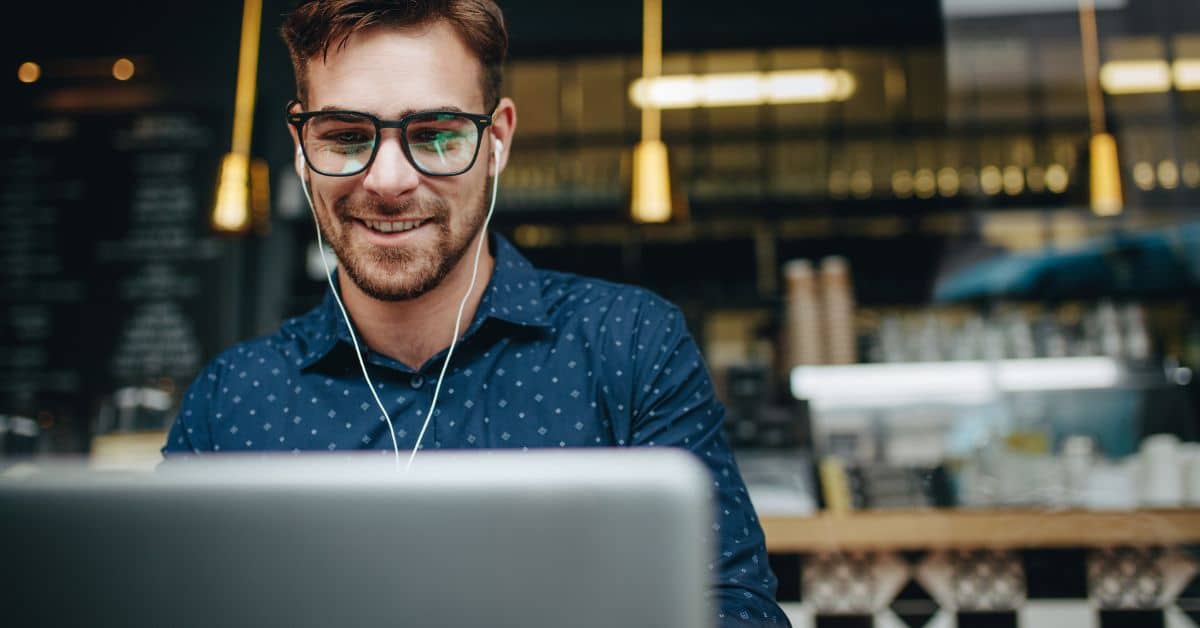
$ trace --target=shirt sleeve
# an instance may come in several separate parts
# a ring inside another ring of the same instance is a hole
[[[165,443],[161,450],[165,459],[212,450],[212,441],[210,429],[210,416],[216,403],[216,393],[221,384],[220,379],[222,370],[220,361],[213,361],[196,378],[184,394],[178,414],[170,429]]]
[[[775,599],[777,581],[768,564],[764,535],[732,452],[721,431],[725,415],[724,407],[716,398],[709,374],[694,340],[688,331],[682,314],[675,306],[659,301],[642,307],[635,366],[632,445],[675,446],[690,450],[706,465],[712,474],[716,512],[712,527],[718,546],[714,562],[710,564],[714,585],[712,592],[720,627],[791,625]]]

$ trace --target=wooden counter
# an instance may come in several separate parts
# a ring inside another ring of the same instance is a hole
[[[826,551],[971,548],[1011,549],[1022,548],[1087,547],[1122,545],[1155,545],[1168,546],[1200,543],[1200,508],[1131,511],[1033,510],[929,510],[863,511],[840,516],[823,513],[808,517],[768,515],[761,517],[769,552],[791,552],[812,553]]]

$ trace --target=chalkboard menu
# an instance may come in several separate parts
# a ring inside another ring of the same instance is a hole
[[[162,399],[174,401],[203,364],[220,346],[220,321],[232,315],[222,311],[222,253],[233,244],[214,237],[206,224],[225,132],[218,116],[193,112],[160,112],[39,117],[25,123],[0,126],[0,415],[35,417],[47,433],[66,434],[54,450],[82,449],[97,421],[146,396],[130,395],[129,390],[156,391],[157,423],[165,416]],[[115,425],[105,429],[159,427],[152,425]]]

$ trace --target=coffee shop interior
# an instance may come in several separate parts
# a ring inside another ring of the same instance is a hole
[[[681,307],[728,413],[725,428],[763,524],[781,601],[796,626],[1200,627],[1200,401],[1195,372],[1200,364],[1200,10],[1194,0],[847,0],[831,3],[693,0],[596,2],[502,1],[512,41],[502,89],[519,107],[518,133],[501,182],[493,227],[537,265],[647,287]],[[177,4],[151,11],[136,2],[73,3],[50,18],[37,4],[17,3],[2,47],[6,64],[0,195],[0,469],[51,456],[82,456],[96,469],[152,469],[183,392],[204,364],[236,341],[265,334],[321,301],[327,285],[282,113],[293,94],[292,70],[277,29],[291,2],[267,0],[255,15],[250,1]]]

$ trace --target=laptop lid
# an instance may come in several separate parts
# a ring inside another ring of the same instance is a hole
[[[712,616],[705,598],[713,546],[708,471],[684,451],[660,449],[421,454],[408,474],[382,456],[288,456],[282,459],[199,458],[166,464],[153,474],[97,472],[55,465],[9,470],[0,479],[1,624],[9,625],[169,626],[368,626],[578,628],[709,626]]]

